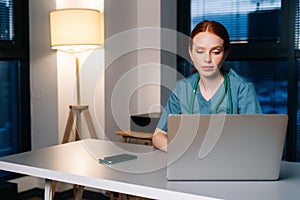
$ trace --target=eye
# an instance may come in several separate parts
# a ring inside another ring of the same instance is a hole
[[[204,53],[204,50],[201,48],[196,48],[194,49],[196,53],[200,54]]]
[[[214,50],[213,52],[212,50],[212,54],[217,55],[221,54],[222,51],[218,50]]]
[[[196,50],[196,53],[201,54],[205,51],[200,50]]]

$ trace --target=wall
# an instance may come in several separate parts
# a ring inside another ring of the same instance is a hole
[[[31,121],[32,143],[32,148],[34,149],[57,144],[58,138],[58,91],[57,93],[58,88],[57,69],[56,62],[57,56],[55,52],[50,49],[49,22],[49,11],[55,9],[56,5],[55,0],[39,1],[41,0],[29,0],[30,26],[30,54],[31,98]]]
[[[137,28],[137,0],[127,0],[123,1],[115,0],[104,1],[105,13],[105,75],[105,132],[109,140],[117,140],[120,138],[114,135],[114,131],[121,129],[128,129],[128,100],[127,96],[129,88],[137,84],[137,76],[135,72],[129,79],[127,79],[123,82],[118,82],[123,80],[124,75],[137,65],[137,52],[133,50],[136,49],[137,37],[136,33],[127,31]],[[133,104],[136,104],[136,98],[132,99]],[[136,109],[135,105],[133,109]]]
[[[132,112],[131,114],[138,114],[156,112],[160,112],[162,109],[160,103],[160,71],[161,67],[160,62],[160,32],[160,18],[161,14],[160,5],[160,0],[154,0],[150,1],[146,0],[139,0],[138,3],[138,26],[140,30],[138,33],[138,65],[138,70],[137,78],[138,76],[137,101],[137,109],[136,113]]]
[[[177,41],[178,37],[177,32],[177,1],[171,0],[161,0],[161,8],[162,10],[160,19],[161,21],[161,27],[163,31],[161,31],[161,48],[164,51],[161,51],[161,81],[160,79],[161,87],[161,105],[165,105],[168,99],[172,89],[177,79]]]
[[[160,111],[160,89],[159,85],[160,79],[160,52],[159,54],[160,36],[159,30],[160,24],[160,0],[124,0],[122,1],[116,0],[105,1],[105,36],[106,38],[105,51],[105,132],[107,137],[111,140],[120,140],[119,136],[114,136],[114,132],[118,130],[128,130],[130,127],[130,115],[139,113]]]

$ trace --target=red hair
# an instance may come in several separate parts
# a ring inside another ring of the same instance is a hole
[[[196,25],[194,29],[192,31],[190,35],[190,39],[189,48],[192,49],[193,43],[193,39],[198,33],[205,32],[207,31],[216,35],[222,39],[223,39],[224,43],[224,51],[227,52],[229,51],[230,47],[230,42],[229,35],[226,28],[220,23],[215,21],[204,20]]]

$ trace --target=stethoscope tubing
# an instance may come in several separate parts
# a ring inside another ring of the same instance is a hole
[[[219,100],[215,107],[212,111],[213,114],[216,114],[219,107],[224,100],[227,93],[228,97],[229,103],[229,114],[233,114],[233,105],[231,93],[231,89],[230,80],[227,73],[224,72],[224,84],[223,82],[224,88],[224,92],[222,96]],[[198,75],[195,82],[194,82],[192,91],[191,96],[189,107],[189,114],[193,114],[194,104],[196,94],[198,85],[198,83],[199,85],[200,75]]]

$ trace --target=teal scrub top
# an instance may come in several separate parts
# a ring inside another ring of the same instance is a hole
[[[228,74],[230,84],[232,104],[232,114],[262,114],[261,109],[253,83],[238,74],[233,70],[231,68]],[[164,110],[158,123],[157,127],[162,130],[167,131],[167,120],[169,114],[189,114],[190,101],[191,101],[193,86],[200,73],[196,72],[184,79],[177,81],[171,94],[169,98],[166,106]],[[222,97],[225,91],[223,84],[221,84],[217,91],[212,98],[207,102],[201,94],[199,86],[196,92],[193,108],[193,113],[204,114],[229,114],[230,112],[230,108],[228,100],[228,96],[226,93],[225,97],[218,108],[217,107],[216,113],[213,113],[213,111],[218,103],[218,102]]]

